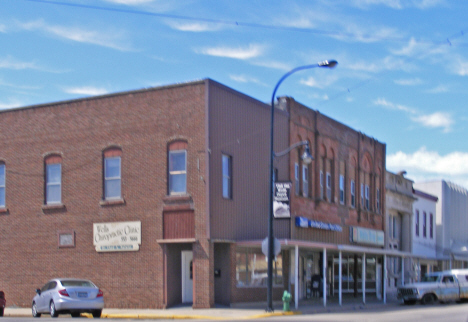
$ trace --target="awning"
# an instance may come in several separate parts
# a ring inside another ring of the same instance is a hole
[[[451,254],[455,260],[466,261],[468,261],[468,243],[456,242],[454,242],[451,247],[450,250]]]

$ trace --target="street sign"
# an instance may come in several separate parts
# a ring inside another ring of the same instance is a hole
[[[281,249],[281,245],[279,240],[276,238],[274,238],[274,255],[276,256],[280,253]],[[268,259],[268,237],[266,237],[262,242],[262,252]]]

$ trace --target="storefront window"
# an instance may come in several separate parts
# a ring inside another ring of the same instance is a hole
[[[268,268],[267,264],[266,257],[259,249],[244,249],[238,251],[236,255],[236,271],[237,287],[254,286],[266,287],[267,285],[268,276],[267,272]],[[279,254],[273,263],[273,285],[279,286],[283,286],[283,267],[281,254]]]

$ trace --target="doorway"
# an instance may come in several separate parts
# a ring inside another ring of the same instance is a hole
[[[193,251],[182,251],[181,254],[182,258],[181,259],[181,266],[182,270],[181,274],[182,278],[182,303],[193,303]]]

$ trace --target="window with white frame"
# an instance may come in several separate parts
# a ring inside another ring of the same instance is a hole
[[[365,207],[368,211],[370,208],[370,201],[369,190],[369,186],[367,185],[365,185]]]
[[[303,165],[302,168],[302,187],[303,185],[302,193],[304,197],[308,197],[309,195],[309,179],[308,181],[309,174],[308,167],[307,165]]]
[[[416,236],[419,236],[420,234],[419,221],[420,223],[420,215],[419,210],[416,210],[415,217],[415,232]]]
[[[430,221],[429,223],[429,227],[430,231],[429,229],[430,238],[433,239],[433,215],[434,214],[430,213],[429,220]]]
[[[56,163],[54,164],[46,164],[46,204],[61,204],[61,163]]]
[[[360,208],[363,209],[364,209],[364,184],[361,184],[360,187]]]
[[[324,199],[324,176],[323,171],[320,171],[320,198],[323,199]]]
[[[170,150],[169,153],[169,195],[185,194],[187,191],[187,150]]]
[[[423,213],[422,231],[423,229],[423,237],[427,237],[427,233],[426,226],[427,215],[425,211]]]
[[[397,238],[397,220],[396,216],[392,216],[392,236],[394,239]]]
[[[104,196],[106,200],[117,199],[121,198],[121,156],[113,156],[111,157],[104,157]]]
[[[223,154],[222,157],[222,189],[223,197],[227,199],[232,199],[232,157],[228,155]]]
[[[4,208],[6,204],[6,167],[4,163],[0,164],[0,207]]]
[[[299,164],[297,163],[295,163],[295,194],[298,195],[299,195],[300,191],[300,187],[299,170]]]
[[[345,179],[344,175],[340,175],[339,181],[340,191],[340,203],[343,204],[345,203]]]
[[[326,178],[327,196],[327,200],[330,202],[332,202],[332,191],[331,184],[332,186],[331,174],[327,172],[326,174]]]
[[[236,253],[236,275],[237,287],[267,287],[267,265],[266,256],[262,253],[260,249],[239,249]],[[283,286],[283,266],[282,257],[281,253],[275,257],[273,263],[273,285],[278,286]]]
[[[351,180],[351,185],[350,183],[351,191],[351,205],[354,209],[355,205],[355,181],[353,180]]]

